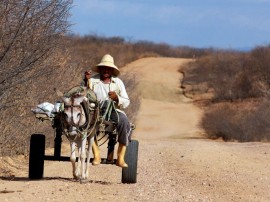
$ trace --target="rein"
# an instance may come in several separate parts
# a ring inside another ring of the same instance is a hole
[[[105,112],[102,117],[104,120],[110,121],[110,118],[112,111],[116,111],[116,108],[113,100],[112,99],[108,99],[106,104],[107,104]],[[101,106],[101,109],[105,104],[105,102],[103,102]],[[117,112],[117,118],[119,122],[119,117]]]

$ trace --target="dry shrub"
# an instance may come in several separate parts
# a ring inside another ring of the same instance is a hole
[[[1,177],[5,177],[8,178],[13,176],[13,173],[11,169],[10,170],[10,165],[5,161],[7,160],[2,157],[0,157],[0,169]]]
[[[138,85],[138,81],[135,74],[127,73],[122,75],[121,74],[121,79],[122,79],[125,85],[128,95],[129,95],[130,103],[129,107],[125,110],[125,112],[127,115],[130,121],[131,122],[136,123],[136,117],[138,113],[140,106],[141,102],[140,99],[140,95],[139,95],[137,90],[136,89]]]
[[[249,53],[245,53],[229,51],[218,51],[206,56],[199,58],[183,70],[185,73],[185,77],[183,81],[183,85],[198,85],[202,83],[207,83],[208,88],[214,89],[214,96],[213,101],[217,102],[226,101],[232,101],[240,99],[263,97],[270,87],[270,47],[257,47]]]
[[[244,70],[244,62],[245,55],[241,54],[237,54],[228,52],[222,52],[220,53],[212,54],[212,55],[200,58],[195,62],[190,64],[190,69],[187,68],[183,71],[186,71],[187,78],[184,79],[184,82],[190,84],[198,85],[201,83],[207,83],[208,87],[214,90],[214,101],[221,101],[241,99],[249,97],[254,97],[256,94],[252,90],[252,81]]]
[[[218,104],[210,107],[206,113],[205,113],[201,122],[201,125],[205,130],[208,137],[213,139],[220,138],[224,139],[226,141],[230,141],[234,140],[242,142],[255,141],[269,141],[270,139],[270,103],[268,100],[264,100],[264,102],[260,103],[255,102],[247,103],[242,102],[234,105],[226,103]]]
[[[260,47],[260,46],[251,51],[250,55],[249,66],[253,73],[259,74],[257,76],[257,79],[259,79],[263,80],[269,84],[270,82],[270,45],[268,46],[264,46]]]

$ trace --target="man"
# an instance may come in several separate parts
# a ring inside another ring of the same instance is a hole
[[[116,165],[120,167],[129,167],[124,160],[125,152],[129,142],[129,138],[131,134],[131,127],[128,118],[122,110],[128,107],[130,103],[130,101],[123,82],[117,77],[120,73],[118,67],[114,64],[114,60],[111,55],[105,54],[102,59],[100,63],[91,69],[99,74],[91,76],[91,71],[85,72],[85,79],[84,81],[86,86],[91,89],[96,93],[97,98],[102,104],[106,103],[110,103],[112,101],[116,109],[111,114],[108,118],[117,124],[118,138],[119,145],[117,153],[117,160]]]

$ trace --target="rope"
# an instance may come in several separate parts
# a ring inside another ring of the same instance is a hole
[[[100,144],[97,146],[102,146],[104,144],[108,141],[109,137],[106,137],[108,138],[104,141],[102,141],[104,142]],[[100,141],[107,135],[105,134],[102,138],[98,139],[98,141]]]
[[[98,117],[97,119],[99,112],[98,108],[96,109],[97,113],[93,113],[96,114],[95,121],[93,125],[90,130],[89,132],[89,127],[91,123],[91,122],[94,117],[92,117],[91,121],[90,118],[90,113],[88,113],[88,123],[86,128],[82,131],[81,132],[78,128],[76,131],[80,133],[82,135],[83,135],[83,139],[90,137],[88,136],[94,137],[92,136],[91,135],[97,123]],[[86,135],[83,134],[85,134],[86,132]]]
[[[113,110],[117,111],[116,110],[116,109],[114,101],[111,99],[106,100],[107,102],[107,104],[105,112],[102,117],[104,120],[110,121],[110,117]],[[116,111],[117,117],[117,123],[119,120],[119,116],[117,112]],[[104,101],[101,106],[101,109],[105,103],[105,101]],[[107,119],[105,118],[108,117]]]

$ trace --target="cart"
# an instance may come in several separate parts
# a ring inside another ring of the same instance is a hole
[[[60,117],[60,113],[54,117],[54,118],[50,120],[55,131],[54,148],[54,153],[52,156],[48,155],[45,155],[45,138],[46,138],[44,134],[32,134],[30,140],[29,166],[29,178],[35,180],[43,178],[44,172],[44,161],[70,161],[70,156],[61,156],[61,146],[62,142],[63,130]],[[139,142],[136,140],[130,140],[129,144],[126,151],[125,157],[125,161],[128,165],[128,168],[122,168],[122,174],[121,183],[137,183],[137,170],[138,154]],[[116,163],[116,159],[114,159],[114,152],[115,146],[117,142],[117,135],[112,129],[112,123],[105,124],[105,135],[107,136],[107,140],[103,143],[107,143],[107,157],[102,159],[101,164],[106,164],[110,165]],[[45,114],[39,114],[39,119],[47,120],[50,118]],[[89,161],[92,162],[93,158]]]

